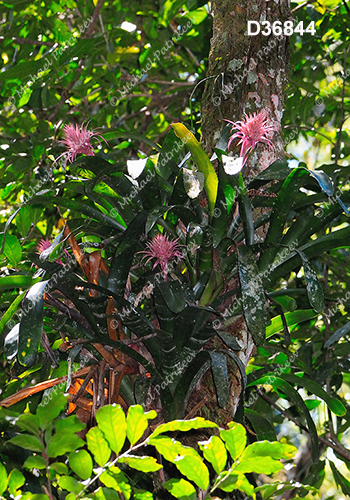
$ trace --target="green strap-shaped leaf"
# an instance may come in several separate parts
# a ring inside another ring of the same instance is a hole
[[[213,269],[213,239],[212,228],[209,226],[205,226],[203,230],[203,239],[200,247],[198,253],[199,260],[198,261],[198,266],[201,273],[203,273],[209,269]]]
[[[191,132],[181,123],[173,123],[172,126],[176,135],[186,144],[190,151],[194,160],[200,171],[204,174],[205,178],[204,184],[207,195],[210,214],[212,215],[214,211],[218,188],[218,179],[215,170],[203,148]]]
[[[248,408],[245,408],[244,412],[246,416],[250,421],[256,434],[259,441],[264,440],[274,441],[277,439],[275,430],[272,424],[265,418],[257,412]]]
[[[17,296],[3,315],[0,321],[0,334],[6,324],[12,317],[16,311],[19,304],[22,300],[24,295],[24,291]]]
[[[250,246],[254,244],[254,226],[253,211],[248,193],[244,183],[243,177],[241,171],[238,177],[239,197],[238,195],[239,207],[239,213],[242,219],[244,232],[247,246]]]
[[[319,454],[318,439],[316,427],[314,422],[303,400],[300,395],[289,383],[282,379],[275,376],[271,377],[264,377],[248,385],[257,385],[265,383],[265,380],[267,380],[269,384],[285,393],[290,399],[290,400],[300,408],[307,422],[309,430],[311,442],[311,449],[313,461],[315,464],[319,459]]]
[[[349,244],[350,226],[346,226],[346,227],[317,238],[308,243],[305,244],[300,248],[309,259],[317,257],[323,253],[338,248],[348,248]],[[264,275],[264,287],[266,288],[277,282],[280,278],[285,276],[300,265],[300,258],[295,251],[293,254],[285,259],[282,264],[278,266],[267,275]]]
[[[174,464],[182,474],[190,480],[194,481],[196,485],[205,490],[209,485],[209,471],[202,459],[199,455],[193,448],[184,446],[179,442],[167,436],[160,436],[152,437],[149,438],[149,444],[153,445],[164,458]]]
[[[124,444],[126,436],[126,421],[124,412],[120,405],[108,405],[99,409],[96,414],[96,420],[100,429],[103,433],[112,451],[118,454],[122,448]]]
[[[341,417],[345,415],[347,411],[341,401],[336,398],[332,398],[321,386],[314,381],[305,377],[299,377],[293,374],[284,374],[280,377],[288,382],[299,385],[307,389],[310,393],[315,395],[325,401],[327,405],[334,414]]]
[[[125,463],[130,467],[143,472],[154,472],[162,468],[162,465],[158,463],[154,457],[144,456],[133,456],[129,455],[119,459],[117,463]]]
[[[169,280],[167,281],[160,281],[157,285],[158,288],[168,309],[173,313],[176,314],[180,312],[185,308],[186,304],[184,296],[181,285],[178,281]]]
[[[260,346],[264,343],[266,332],[266,319],[265,296],[261,276],[259,272],[253,252],[249,247],[244,245],[238,247],[238,267],[242,293],[243,309],[248,328],[256,345]]]
[[[287,325],[289,327],[292,329],[300,323],[309,320],[318,316],[318,314],[312,309],[308,309],[306,310],[299,310],[291,312],[288,312],[284,314]],[[277,333],[283,330],[283,322],[280,315],[271,319],[269,323],[266,328],[266,339]]]
[[[269,229],[265,241],[266,244],[280,243],[283,235],[283,231],[286,220],[295,200],[295,197],[299,190],[300,185],[302,184],[303,178],[307,175],[304,169],[294,169],[284,182],[279,192],[273,208]],[[278,247],[270,247],[263,252],[259,263],[259,267],[262,271],[266,271],[268,269],[268,265],[272,263],[278,250]]]
[[[218,352],[208,351],[211,359],[212,369],[213,378],[217,395],[218,404],[222,409],[227,403],[229,398],[230,392],[230,388],[228,376],[227,361],[225,354]]]
[[[310,175],[316,180],[321,188],[328,196],[332,196],[334,193],[334,186],[332,181],[330,178],[324,171],[318,169],[316,170],[307,170]]]
[[[329,461],[334,477],[336,484],[339,485],[342,491],[346,496],[350,496],[350,481],[343,476],[338,470],[334,463],[331,461]]]
[[[48,280],[37,283],[31,287],[23,301],[22,308],[22,314],[19,332],[18,359],[22,365],[29,365],[35,362],[38,347],[41,339],[43,328],[43,295],[45,288],[49,281]]]
[[[324,348],[328,348],[336,342],[337,342],[348,333],[350,332],[350,321],[335,331],[328,340],[324,343]]]
[[[222,440],[217,436],[211,436],[208,441],[203,441],[198,443],[200,448],[203,453],[204,458],[211,463],[216,473],[219,474],[222,472],[226,465],[227,461],[227,454],[225,446]]]
[[[229,215],[234,201],[235,194],[231,185],[227,183],[226,175],[223,168],[221,161],[219,164],[219,177],[218,194],[212,220],[213,236],[213,244],[215,249],[225,237],[230,223]]]
[[[71,209],[84,214],[105,224],[110,227],[116,229],[121,232],[125,232],[125,227],[118,223],[114,218],[107,215],[96,209],[91,207],[85,203],[80,202],[61,197],[59,201],[59,205],[63,207]],[[53,196],[43,196],[39,197],[37,196],[28,201],[29,204],[40,204],[52,206],[57,204],[57,198]]]
[[[13,275],[0,278],[0,291],[5,290],[9,290],[19,288],[27,288],[31,286],[40,281],[41,277],[34,279],[30,276],[22,275]]]
[[[106,440],[102,431],[96,426],[91,428],[86,435],[88,448],[92,453],[97,464],[102,467],[106,464],[109,459],[111,454],[111,450]]]
[[[157,414],[154,410],[145,413],[141,405],[134,405],[129,407],[126,421],[127,427],[127,437],[131,445],[134,445],[143,435],[148,426],[148,420],[156,418]]]
[[[304,272],[306,283],[307,292],[310,304],[315,311],[319,313],[323,311],[324,305],[324,296],[322,287],[317,277],[317,275],[305,254],[301,250],[296,250],[300,256],[303,264]]]
[[[246,430],[242,425],[235,422],[231,422],[228,424],[229,430],[225,430],[221,429],[220,434],[221,439],[225,442],[226,447],[231,455],[233,461],[240,457],[244,450],[247,442]]]

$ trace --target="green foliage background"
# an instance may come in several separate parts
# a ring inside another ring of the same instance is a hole
[[[242,287],[243,309],[257,345],[261,328],[248,313],[253,306],[243,288],[257,271],[263,277],[259,293],[270,301],[268,309],[260,313],[266,325],[266,335],[248,368],[245,412],[235,417],[251,425],[259,439],[275,439],[276,433],[304,448],[308,466],[295,479],[319,488],[328,462],[342,494],[349,495],[348,413],[349,387],[349,349],[347,340],[350,324],[348,300],[349,276],[349,226],[346,211],[350,203],[348,167],[349,147],[349,7],[345,1],[327,0],[305,6],[291,4],[300,22],[316,21],[316,36],[291,37],[291,72],[283,123],[287,151],[303,164],[288,177],[286,163],[277,165],[242,191],[238,201],[245,218],[243,226],[230,230],[233,208],[207,225],[198,204],[188,201],[177,167],[187,151],[183,150],[161,170],[148,159],[147,172],[157,171],[155,187],[147,186],[138,198],[124,207],[122,200],[132,191],[131,182],[125,180],[126,160],[152,156],[159,163],[178,141],[169,124],[180,121],[200,137],[200,101],[209,50],[211,24],[208,6],[202,1],[130,2],[18,2],[2,4],[0,96],[1,101],[0,172],[1,226],[1,250],[0,305],[3,315],[0,323],[2,343],[7,337],[0,380],[4,398],[29,385],[67,374],[67,356],[57,350],[60,340],[56,309],[45,306],[42,320],[54,351],[58,354],[59,367],[54,368],[40,344],[42,304],[22,329],[37,329],[35,349],[22,365],[15,360],[17,345],[9,336],[11,321],[30,286],[37,280],[32,263],[46,270],[45,280],[58,270],[57,257],[64,259],[63,245],[57,247],[49,262],[41,262],[35,254],[37,242],[44,236],[52,241],[59,233],[57,204],[80,243],[116,239],[103,250],[110,263],[124,250],[123,268],[127,274],[134,262],[126,258],[132,245],[144,248],[139,242],[147,219],[149,237],[164,229],[176,237],[179,219],[188,227],[214,233],[214,247],[225,276],[239,276]],[[80,159],[66,174],[52,161],[65,150],[58,142],[64,123],[85,123],[102,133],[110,146],[102,145],[95,159]],[[218,307],[223,287],[217,275],[210,274],[212,261],[204,254],[186,263],[192,272],[186,284],[196,291],[200,307]],[[218,406],[226,406],[228,376],[216,351],[210,354],[199,354],[188,380],[206,367],[215,369]],[[249,240],[249,231],[266,221],[272,223],[265,243],[239,251],[239,258],[225,254],[231,244]],[[221,170],[218,197],[225,204],[241,179],[231,185]],[[140,222],[132,235],[119,247],[118,233],[136,219]],[[33,414],[42,396],[38,394],[17,404],[19,414],[28,406]],[[249,206],[272,209],[266,219],[253,222]],[[202,346],[213,332],[206,328],[211,309],[204,320],[198,311]],[[158,313],[167,290],[162,290],[155,307],[145,303],[147,320]],[[135,403],[134,379],[122,388],[127,404]],[[186,205],[186,210],[171,215],[156,211],[165,205]],[[133,274],[134,298],[143,287],[141,268]],[[162,327],[171,336],[171,324],[183,311],[167,311],[169,317]],[[171,407],[172,394],[162,394],[163,399],[175,413],[183,413],[184,393],[178,407]],[[88,298],[86,293],[83,301],[98,315],[105,311]],[[170,290],[178,303],[186,288],[183,281],[181,292],[171,283]],[[262,188],[274,196],[251,196],[248,190]],[[149,350],[165,352],[171,344],[158,345],[148,342]],[[278,260],[284,249],[294,244],[298,252]],[[16,462],[14,450],[3,449],[2,458]],[[242,309],[237,306],[226,320],[225,328]],[[91,326],[97,320],[79,303]],[[71,290],[80,282],[72,280],[61,285]],[[279,180],[275,188],[265,186],[269,180]],[[125,22],[136,25],[132,32],[127,31]],[[266,272],[277,259],[279,265],[271,272]],[[328,499],[337,494],[327,487]],[[123,297],[124,287],[114,291]],[[309,176],[304,167],[315,170]],[[189,229],[182,243],[188,243]],[[28,203],[15,213],[25,199]],[[119,278],[125,286],[126,275]],[[297,428],[286,425],[292,420]],[[110,289],[105,282],[98,285]],[[288,328],[292,342],[288,343]]]

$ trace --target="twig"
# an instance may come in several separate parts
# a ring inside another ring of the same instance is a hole
[[[304,7],[310,4],[315,3],[316,3],[315,0],[308,0],[303,3],[299,5],[292,10],[291,9],[291,14],[293,14]]]
[[[196,412],[199,409],[203,406],[204,406],[207,401],[208,401],[209,397],[210,396],[206,396],[188,413],[184,418],[184,420],[190,419]]]
[[[106,48],[108,52],[108,40],[105,29],[102,16],[101,17],[101,13],[99,13],[99,19],[102,32],[104,38],[106,43]]]
[[[68,96],[68,93],[79,79],[80,77],[81,71],[81,67],[80,67],[77,72],[77,76],[72,81],[67,88],[68,89],[63,90],[60,101],[59,101],[54,110],[48,118],[48,121],[51,122],[55,117],[65,101]]]
[[[25,38],[17,37],[12,37],[12,42],[21,44],[21,43],[38,46],[48,46],[52,47],[52,46],[56,45],[56,42],[48,41],[43,41],[33,40]],[[0,37],[0,40],[3,40],[4,38],[5,37]]]
[[[346,2],[346,0],[343,0],[343,3],[349,15],[350,15],[350,10]]]
[[[96,23],[105,0],[99,0],[95,8],[92,18],[92,20],[87,30],[85,37],[87,39],[91,38],[92,35],[94,30],[95,26]]]
[[[313,127],[309,128],[311,127],[300,126],[299,129],[309,131],[315,132],[317,134],[322,136],[332,143],[334,145],[336,144],[327,136],[320,132],[316,129]],[[286,129],[298,128],[297,125],[288,125],[283,128],[287,128]]]
[[[317,435],[318,440],[327,446],[332,448],[335,451],[341,456],[347,460],[350,460],[350,452],[335,438],[331,438],[332,440],[325,438],[321,436]],[[294,423],[301,429],[308,433],[310,433],[309,429],[301,423],[280,407],[269,397],[261,391],[257,389],[258,394],[267,402],[283,415],[283,416]]]
[[[344,115],[344,109],[345,87],[346,74],[347,56],[347,50],[344,50],[343,74],[343,82],[341,98],[340,122],[339,130],[337,135],[337,139],[335,147],[335,161],[336,165],[338,163],[340,148],[341,135],[344,122],[345,122]]]

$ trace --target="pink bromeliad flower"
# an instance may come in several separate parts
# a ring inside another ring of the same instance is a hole
[[[228,144],[228,149],[231,143],[234,139],[239,138],[238,146],[241,143],[241,148],[240,155],[243,159],[243,166],[245,163],[249,153],[255,146],[259,142],[267,144],[269,149],[276,148],[268,137],[268,132],[275,130],[274,125],[270,124],[265,110],[262,110],[258,113],[249,114],[249,116],[245,115],[244,120],[235,122],[229,120],[225,120],[233,125],[233,128],[237,130],[230,138]]]
[[[52,243],[47,239],[41,239],[36,248],[39,253],[40,254],[51,247]],[[64,265],[61,259],[58,259],[59,260],[55,261],[61,265]],[[66,249],[64,251],[65,254],[69,256],[69,255]]]
[[[163,276],[165,280],[167,280],[168,264],[170,260],[176,257],[182,258],[183,256],[180,250],[179,251],[178,239],[172,241],[168,239],[167,235],[158,234],[149,242],[145,245],[149,249],[138,253],[143,253],[145,254],[143,258],[149,257],[146,263],[148,263],[151,259],[155,258],[156,260],[154,264],[153,269],[159,264],[162,270]]]
[[[107,142],[101,135],[87,129],[88,124],[84,129],[84,125],[79,126],[69,125],[65,125],[64,130],[64,139],[60,142],[66,146],[67,151],[60,155],[55,161],[58,161],[59,158],[66,155],[65,166],[66,168],[67,161],[72,162],[76,159],[76,157],[79,153],[84,154],[88,156],[94,156],[93,146],[91,145],[90,141],[92,137],[99,137],[105,141],[108,146]],[[100,144],[102,143],[97,139]]]

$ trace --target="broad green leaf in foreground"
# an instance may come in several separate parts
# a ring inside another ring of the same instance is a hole
[[[162,468],[162,465],[157,463],[156,459],[154,457],[142,456],[133,456],[129,455],[119,459],[117,463],[125,463],[130,467],[143,472],[154,472]]]
[[[100,429],[103,433],[111,448],[115,453],[119,453],[123,446],[126,438],[126,421],[124,412],[120,405],[108,405],[99,409],[96,415],[96,420]]]
[[[111,454],[111,450],[106,440],[102,431],[96,426],[91,428],[86,435],[88,448],[92,453],[97,464],[103,467],[109,459]]]
[[[220,436],[223,441],[225,441],[226,446],[231,456],[234,461],[242,454],[246,446],[247,438],[245,429],[242,425],[235,422],[231,422],[227,425],[229,426],[229,430],[220,430]]]
[[[162,485],[176,498],[191,500],[196,500],[197,496],[196,491],[193,485],[189,482],[183,479],[171,479]]]
[[[176,420],[169,422],[165,424],[159,425],[151,435],[150,438],[152,438],[162,433],[173,431],[183,431],[183,432],[194,429],[207,428],[218,428],[217,424],[214,423],[201,417],[197,417],[192,419],[186,420]]]
[[[225,446],[222,440],[217,436],[211,436],[208,441],[203,441],[198,443],[205,459],[211,463],[214,469],[217,474],[221,473],[225,466],[227,461],[227,454]]]
[[[149,444],[155,446],[158,452],[167,460],[174,464],[183,475],[188,479],[193,481],[201,488],[205,490],[209,485],[209,471],[199,454],[192,448],[184,446],[179,442],[166,436],[157,436],[149,439]]]
[[[81,479],[85,480],[90,478],[92,473],[93,467],[93,462],[90,454],[86,450],[80,449],[82,450],[77,450],[69,454],[69,464],[71,468]]]
[[[134,405],[129,407],[126,421],[127,427],[126,429],[127,437],[131,445],[134,445],[142,436],[147,428],[148,424],[148,420],[156,418],[157,414],[154,410],[145,413],[141,405]]]

